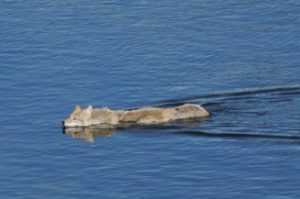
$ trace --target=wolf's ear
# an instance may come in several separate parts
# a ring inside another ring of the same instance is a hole
[[[87,108],[87,110],[92,110],[93,109],[92,105],[89,105]]]
[[[77,105],[76,104],[75,111],[81,111],[81,109],[79,105]]]
[[[82,110],[80,114],[81,119],[85,120],[86,119],[91,116],[92,112],[92,106],[88,106],[87,108]]]
[[[75,110],[71,113],[71,117],[75,116],[77,114],[81,113],[81,109],[79,105],[76,105]]]
[[[92,106],[93,105],[89,105],[85,110],[86,113],[90,115],[91,114],[93,109]]]

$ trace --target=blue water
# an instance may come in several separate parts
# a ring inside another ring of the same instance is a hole
[[[14,1],[2,0],[0,7],[0,134],[0,198],[244,198],[266,198],[270,199],[299,198],[300,172],[300,5],[298,0],[259,1],[255,0],[243,1],[231,0],[145,1],[43,0]],[[105,106],[115,109],[122,109],[155,106],[166,107],[186,102],[200,103],[213,113],[211,117],[203,121],[165,125],[146,128],[132,128],[105,132],[93,129],[62,133],[61,121],[69,116],[75,105],[100,107]]]

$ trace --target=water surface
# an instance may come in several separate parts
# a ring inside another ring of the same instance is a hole
[[[300,130],[300,4],[297,0],[261,1],[192,1],[100,1],[89,0],[61,1],[12,1],[6,0],[1,2],[0,11],[0,102],[1,106],[0,117],[1,134],[0,139],[0,195],[4,198],[249,198],[299,198]],[[115,109],[125,109],[149,106],[167,107],[182,104],[187,102],[200,103],[213,113],[212,117],[202,121],[164,125],[145,128],[131,128],[105,132],[95,129],[63,134],[60,121],[67,118],[77,103],[84,107],[90,104],[96,107],[106,106]]]

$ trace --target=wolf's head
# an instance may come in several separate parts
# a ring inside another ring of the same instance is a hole
[[[64,127],[79,127],[88,125],[88,122],[91,115],[93,109],[91,105],[89,106],[85,109],[81,109],[80,106],[77,105],[75,108],[75,109],[71,114],[69,118],[64,121],[63,122]]]

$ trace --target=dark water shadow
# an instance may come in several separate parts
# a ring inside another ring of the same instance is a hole
[[[185,130],[181,131],[177,131],[173,133],[202,137],[218,138],[229,139],[274,139],[274,140],[278,139],[283,140],[287,140],[300,141],[300,135],[284,134],[275,134],[269,133],[271,134],[252,133],[235,133],[215,132],[207,131],[189,130]]]
[[[300,142],[300,136],[296,135],[288,134],[275,134],[269,133],[271,134],[251,133],[232,133],[218,132],[195,130],[185,130],[185,128],[179,125],[175,125],[171,126],[165,126],[161,127],[155,126],[142,127],[142,126],[138,127],[136,126],[130,129],[126,128],[108,129],[104,129],[92,127],[78,128],[70,128],[64,129],[63,133],[72,137],[72,138],[79,139],[83,140],[89,143],[95,143],[95,139],[106,138],[110,138],[118,133],[122,133],[124,131],[134,133],[148,132],[149,133],[159,131],[166,132],[172,134],[178,134],[199,137],[216,139],[230,139],[234,140],[241,139],[251,139],[251,140],[255,139],[285,141],[295,141]]]

